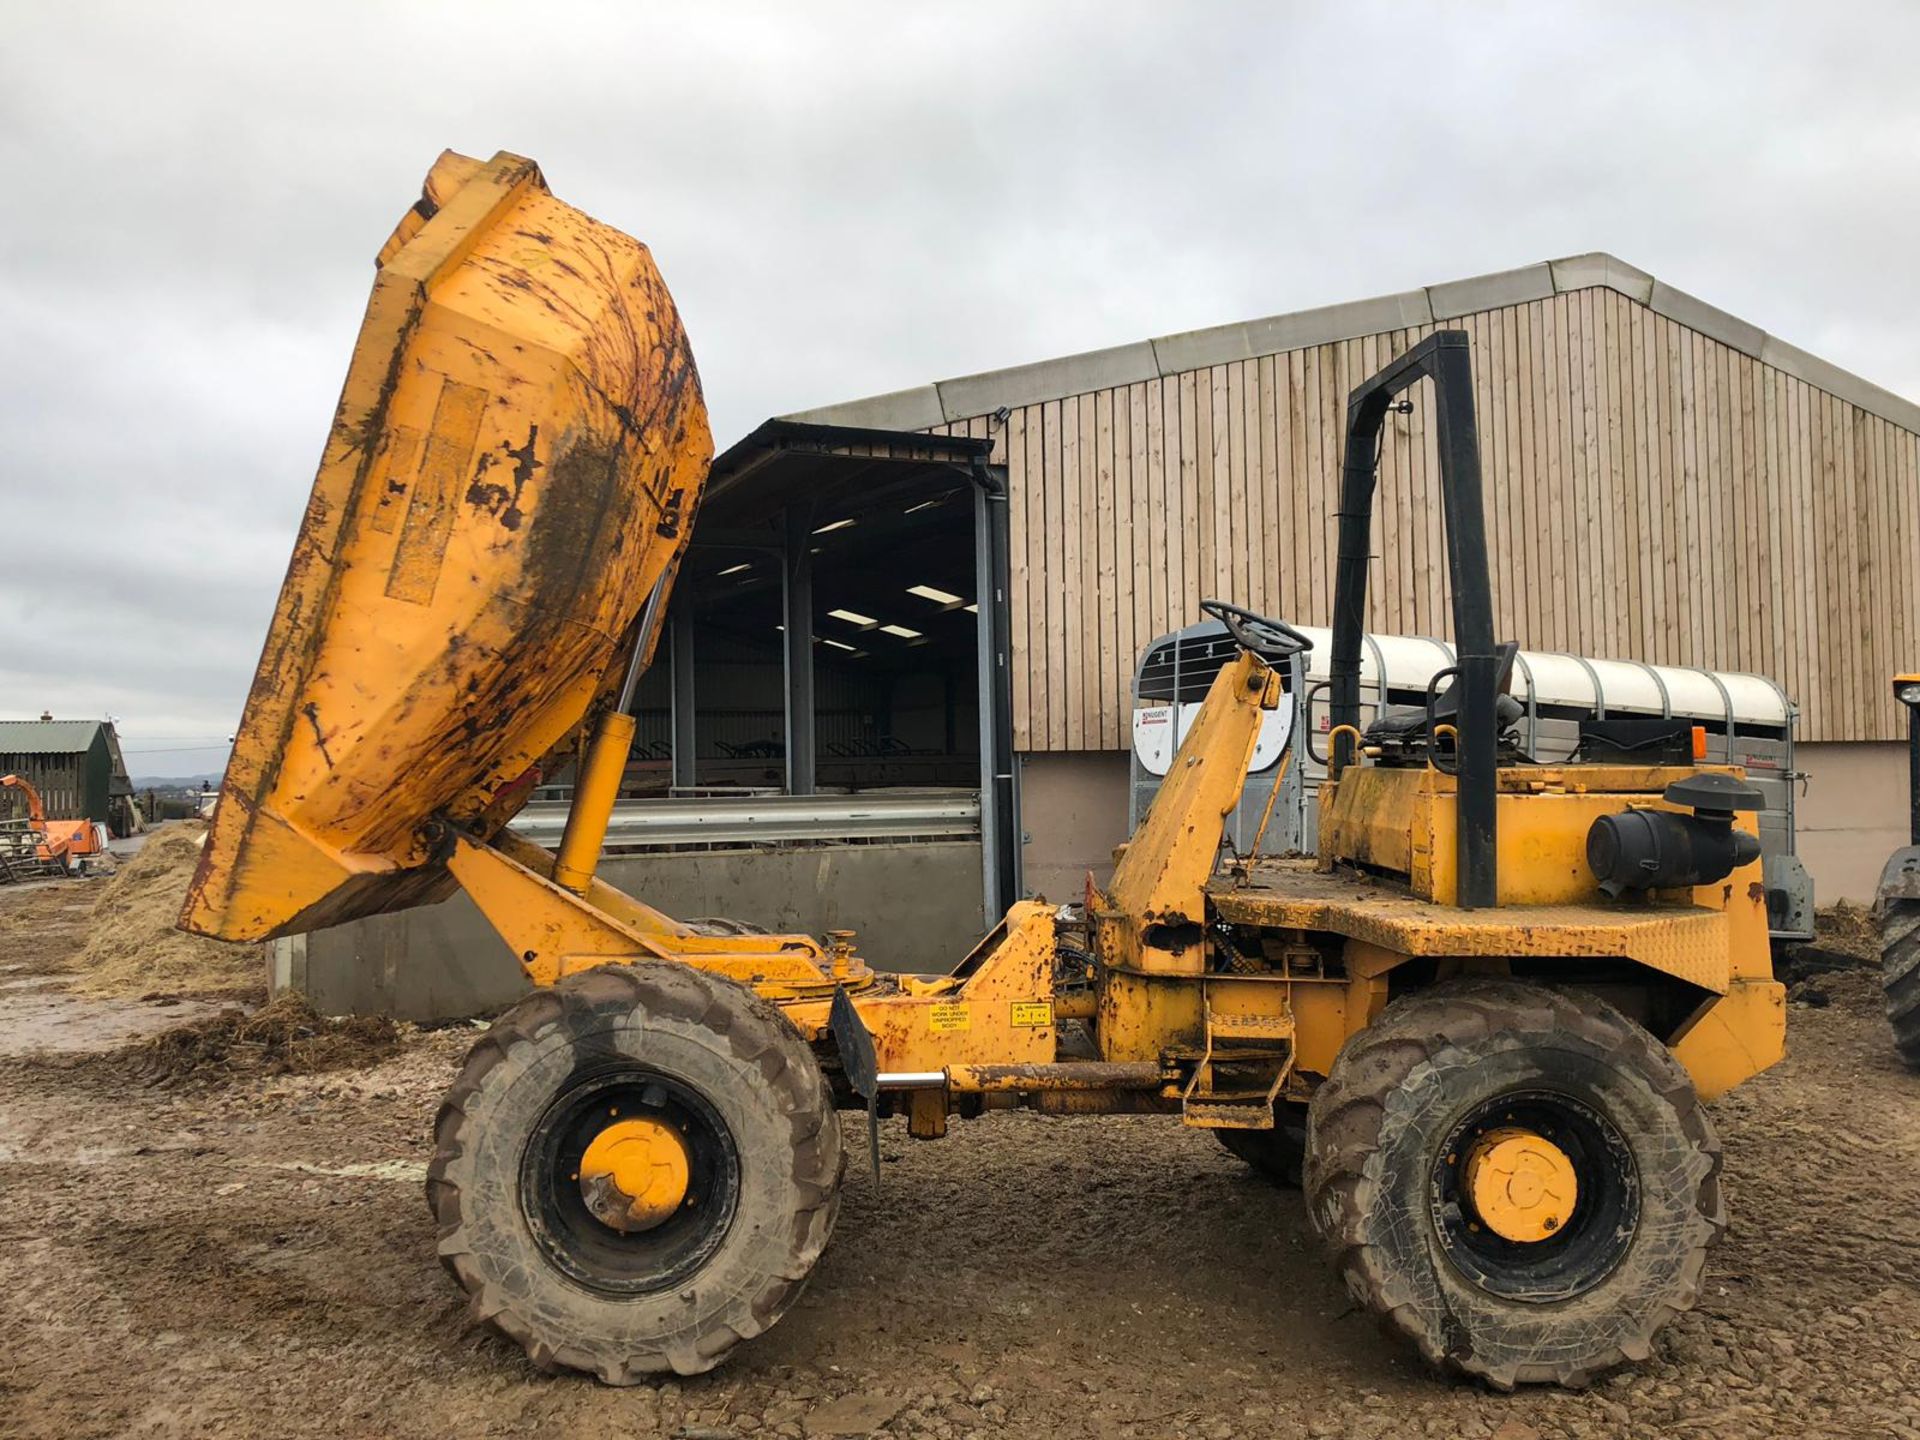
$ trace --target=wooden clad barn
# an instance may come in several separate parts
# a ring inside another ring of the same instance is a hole
[[[1198,600],[1215,595],[1300,623],[1328,623],[1344,397],[1354,383],[1439,327],[1467,330],[1473,347],[1499,633],[1530,648],[1762,673],[1797,702],[1810,790],[1801,815],[1802,851],[1827,897],[1865,893],[1900,829],[1899,712],[1886,681],[1920,659],[1920,408],[1608,255],[1590,254],[1360,302],[1173,335],[817,409],[794,419],[990,438],[1010,485],[1015,747],[1023,754],[1024,822],[1034,837],[1029,876],[1098,860],[1123,826],[1132,665],[1148,640],[1196,619]],[[1419,404],[1394,420],[1381,465],[1369,629],[1444,636],[1448,626],[1432,427]]]
[[[35,787],[50,818],[85,818],[108,824],[114,836],[128,834],[134,829],[131,787],[112,722],[99,720],[60,721],[44,715],[39,721],[0,721],[0,774],[18,774]],[[0,789],[0,818],[16,818],[26,814],[26,800],[16,789]]]

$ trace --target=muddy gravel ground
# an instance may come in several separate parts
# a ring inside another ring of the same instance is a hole
[[[1353,1311],[1316,1253],[1298,1195],[1258,1181],[1204,1136],[1158,1119],[1060,1121],[1010,1114],[958,1126],[945,1143],[917,1145],[889,1126],[879,1187],[862,1164],[850,1169],[837,1234],[807,1293],[782,1324],[712,1376],[623,1391],[537,1373],[514,1347],[466,1320],[462,1297],[438,1265],[421,1185],[429,1120],[471,1034],[409,1032],[399,1053],[359,1070],[152,1086],[96,1055],[127,1029],[166,1023],[179,1007],[114,1008],[66,993],[60,967],[78,932],[71,901],[0,894],[0,997],[33,997],[27,1011],[0,1010],[0,1026],[85,1037],[62,1056],[0,1058],[0,1435],[471,1436],[555,1433],[670,1436],[1199,1437],[1920,1436],[1920,1080],[1896,1067],[1869,973],[1819,976],[1791,1010],[1791,1060],[1714,1107],[1727,1150],[1733,1221],[1699,1308],[1668,1329],[1653,1361],[1576,1394],[1535,1390],[1506,1396],[1433,1378]],[[849,1119],[849,1150],[864,1159],[861,1122]]]

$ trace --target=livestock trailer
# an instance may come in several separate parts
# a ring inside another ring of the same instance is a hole
[[[1765,676],[1522,650],[1514,665],[1512,695],[1524,708],[1513,735],[1524,754],[1546,763],[1600,750],[1689,742],[1695,726],[1704,731],[1706,762],[1742,765],[1767,802],[1759,818],[1770,930],[1775,940],[1810,940],[1814,924],[1813,882],[1795,854],[1796,773],[1793,752],[1797,710],[1780,686]],[[1331,630],[1301,625],[1314,647],[1289,662],[1286,702],[1266,716],[1240,801],[1227,820],[1226,839],[1238,854],[1249,853],[1276,782],[1281,787],[1260,846],[1264,854],[1312,853],[1318,826],[1318,793],[1326,775],[1324,737],[1329,727],[1328,673]],[[1142,654],[1134,674],[1129,829],[1140,824],[1215,675],[1237,653],[1233,640],[1219,621],[1204,621],[1154,639]],[[1430,637],[1368,634],[1363,637],[1361,694],[1364,723],[1386,705],[1424,705],[1432,679],[1456,662],[1452,645]],[[1297,730],[1291,763],[1279,764]]]

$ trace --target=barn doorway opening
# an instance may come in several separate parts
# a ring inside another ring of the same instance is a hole
[[[988,440],[769,421],[716,459],[676,587],[660,652],[638,695],[636,756],[626,793],[667,801],[767,838],[780,831],[827,840],[978,837],[982,925],[992,924],[1019,893],[1019,835],[1013,777],[1006,567],[1005,473],[989,463]]]

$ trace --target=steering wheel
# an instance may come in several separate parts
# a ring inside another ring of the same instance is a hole
[[[1208,599],[1199,603],[1201,611],[1222,623],[1239,646],[1267,661],[1278,661],[1313,649],[1311,640],[1286,624],[1223,601]]]

